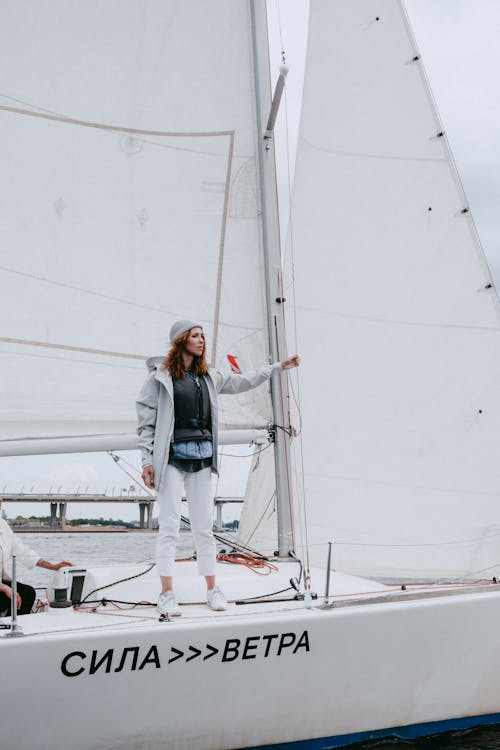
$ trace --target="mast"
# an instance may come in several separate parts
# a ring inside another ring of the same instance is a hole
[[[262,229],[269,349],[271,362],[282,360],[287,354],[284,314],[284,301],[281,285],[281,265],[274,143],[266,129],[267,116],[271,110],[271,102],[269,82],[267,23],[266,5],[264,0],[250,0],[255,88],[256,92],[255,102],[257,125],[257,133],[261,135],[258,152]],[[277,372],[271,379],[271,396],[273,409],[274,443],[278,531],[278,554],[286,557],[294,548],[293,533],[292,496],[290,478],[290,445],[288,399],[288,385],[286,376]]]

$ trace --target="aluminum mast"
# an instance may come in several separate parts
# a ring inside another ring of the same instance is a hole
[[[266,114],[276,109],[277,103],[272,104],[269,85],[267,21],[265,1],[259,0],[250,0],[256,101],[257,132],[262,134],[258,150],[262,226],[269,347],[271,361],[282,360],[287,354],[284,317],[284,301],[281,284],[281,262],[274,145],[266,126]],[[278,551],[280,556],[287,556],[294,549],[292,507],[292,496],[290,480],[290,444],[288,408],[288,385],[286,376],[278,372],[271,379],[271,392],[275,438],[274,444],[278,530]],[[283,89],[282,72],[277,89]],[[266,54],[260,53],[265,44]]]

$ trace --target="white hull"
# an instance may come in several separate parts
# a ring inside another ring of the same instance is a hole
[[[122,750],[184,749],[197,750],[226,750],[310,740],[314,738],[333,738],[315,747],[329,747],[356,739],[342,736],[492,714],[500,711],[500,643],[497,632],[500,615],[500,589],[492,587],[417,592],[388,591],[373,582],[336,576],[337,603],[347,604],[329,609],[306,609],[301,601],[231,607],[226,613],[211,613],[202,603],[184,606],[185,617],[161,624],[152,609],[124,613],[94,614],[67,610],[21,618],[26,637],[0,640],[2,672],[1,701],[3,747],[24,750]],[[281,566],[282,582],[295,573],[289,564]],[[183,577],[185,591],[190,581],[188,569]],[[275,582],[265,578],[268,592]],[[242,578],[256,576],[241,570]],[[372,589],[371,596],[358,593]]]

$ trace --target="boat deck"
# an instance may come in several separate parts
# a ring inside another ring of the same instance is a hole
[[[303,613],[307,606],[303,596],[298,596],[289,579],[300,578],[300,562],[273,563],[263,574],[242,565],[218,563],[217,578],[228,599],[228,610],[214,613],[205,603],[205,581],[198,575],[195,561],[178,562],[175,580],[177,596],[182,612],[182,617],[162,618],[156,608],[159,584],[155,565],[110,566],[85,570],[85,582],[81,605],[71,608],[50,608],[32,615],[19,617],[18,622],[26,636],[40,636],[63,632],[165,626],[188,627],[190,623],[207,623],[253,620],[257,614],[264,621],[278,614],[292,616]],[[311,574],[311,589],[313,597],[308,606],[318,612],[367,604],[385,604],[456,595],[473,594],[478,591],[500,591],[500,587],[489,582],[455,584],[385,585],[373,580],[337,573],[332,574],[329,600],[324,599],[325,575],[324,570],[312,569]],[[74,568],[75,576],[84,572]],[[10,623],[10,618],[4,618],[4,624]]]

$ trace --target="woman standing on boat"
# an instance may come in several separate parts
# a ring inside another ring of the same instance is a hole
[[[158,608],[161,613],[176,616],[182,615],[173,592],[173,572],[176,544],[179,535],[182,491],[184,485],[190,512],[190,519],[197,555],[199,573],[205,577],[207,585],[207,605],[215,610],[225,610],[227,605],[223,592],[215,585],[216,545],[213,533],[213,505],[211,473],[217,471],[217,393],[236,394],[255,388],[269,379],[275,371],[297,367],[300,359],[296,356],[240,375],[209,369],[205,355],[205,338],[201,324],[188,320],[179,320],[170,329],[171,347],[166,357],[151,357],[147,362],[149,373],[137,402],[139,446],[142,452],[143,480],[148,489],[156,488],[159,513],[159,530],[157,542],[157,562],[162,588],[158,601]]]

